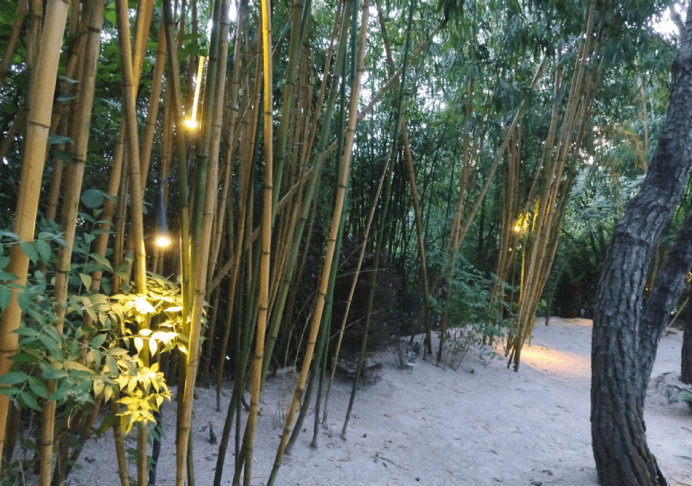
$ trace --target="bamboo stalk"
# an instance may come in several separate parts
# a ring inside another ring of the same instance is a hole
[[[7,75],[10,71],[9,66],[10,68],[11,59],[15,51],[18,38],[24,22],[26,11],[27,13],[27,0],[20,0],[17,6],[17,18],[13,21],[11,34],[7,40],[0,65],[0,90],[2,89]]]
[[[198,158],[197,201],[195,205],[196,216],[192,219],[199,222],[199,242],[194,245],[197,249],[196,260],[195,285],[189,334],[189,344],[186,363],[184,391],[182,397],[180,420],[176,448],[176,485],[184,486],[191,425],[194,389],[199,359],[201,321],[206,291],[208,259],[211,242],[211,234],[217,197],[216,190],[218,183],[218,150],[219,136],[213,140],[216,147],[212,148],[212,140],[213,124],[220,124],[223,101],[223,83],[225,76],[221,75],[221,85],[217,87],[218,57],[218,50],[221,27],[221,0],[215,0],[214,5],[207,76],[209,80],[206,86],[202,127],[203,132]],[[224,2],[225,9],[227,14],[228,2]],[[210,161],[210,153],[216,156]],[[228,32],[226,23],[226,37]]]
[[[41,37],[41,47],[37,60],[35,78],[27,119],[26,140],[20,182],[14,231],[24,241],[31,243],[33,239],[37,212],[49,130],[53,95],[55,87],[61,46],[67,17],[68,3],[64,0],[50,0],[47,6],[48,20],[45,25]],[[22,313],[17,298],[20,289],[12,288],[10,303],[3,313],[0,325],[0,375],[7,373],[12,365],[11,357],[16,351],[18,344],[18,336],[14,331],[19,327]],[[21,287],[26,283],[29,263],[29,259],[19,245],[13,245],[10,255],[10,262],[6,270],[18,277],[13,283]],[[0,395],[0,462],[4,445],[7,418],[9,409],[9,398],[5,395]]]
[[[166,44],[165,31],[162,18],[159,23],[157,41],[156,59],[152,76],[152,83],[146,120],[140,156],[141,166],[142,188],[146,187],[148,172],[153,144],[156,122],[158,115],[166,57]]]
[[[286,69],[286,77],[283,92],[282,108],[276,143],[276,183],[273,192],[273,205],[277,204],[281,186],[286,155],[291,116],[294,103],[294,95],[301,51],[302,38],[305,32],[304,25],[310,14],[312,2],[308,0],[303,5],[303,0],[294,0],[293,6],[291,36],[288,55],[288,61]]]
[[[259,75],[257,75],[254,83],[252,101],[253,108],[246,126],[246,131],[249,135],[246,139],[246,149],[240,162],[240,182],[239,215],[236,234],[236,244],[233,256],[231,273],[229,285],[230,285],[229,296],[234,296],[240,268],[241,255],[243,254],[245,230],[246,223],[248,198],[251,192],[250,180],[252,165],[252,156],[254,149],[259,109]],[[221,341],[221,351],[216,373],[217,409],[220,409],[220,392],[228,340],[230,335],[230,317],[226,323],[223,337]],[[235,301],[231,299],[228,304],[228,314],[232,314]],[[260,73],[260,59],[258,55],[255,72]]]
[[[385,232],[389,207],[393,173],[393,170],[386,187],[383,209],[380,220],[380,227],[375,249],[370,291],[366,313],[366,322],[359,355],[357,368],[340,438],[345,439],[347,429],[353,407],[367,347],[367,341],[378,274],[380,257],[385,239]],[[404,57],[402,65],[401,85],[399,90],[397,102],[395,106],[394,123],[392,143],[388,156],[388,161],[396,155],[399,142],[399,133],[403,120],[403,103],[409,53],[411,32],[415,0],[411,0],[408,16],[406,39],[404,50]],[[386,39],[386,30],[383,30],[383,38]]]
[[[134,256],[135,269],[134,278],[136,292],[140,294],[146,294],[146,258],[144,246],[142,190],[135,99],[132,51],[130,40],[129,15],[127,0],[116,0],[116,15],[122,75],[123,114],[125,121],[126,128],[129,170],[129,182],[131,186],[131,234]],[[147,425],[140,425],[138,429],[138,456],[138,484],[142,486],[146,485],[148,479],[147,458]],[[145,367],[149,366],[147,348],[139,353]],[[149,326],[146,321],[141,324],[142,329]],[[142,0],[143,4],[148,0]]]
[[[276,307],[273,314],[269,334],[269,339],[265,353],[267,357],[263,365],[263,376],[266,376],[269,364],[269,360],[278,335],[279,326],[289,290],[294,268],[297,261],[302,236],[316,190],[322,165],[326,157],[324,149],[336,99],[338,84],[335,75],[327,103],[322,131],[316,154],[316,159],[303,203],[301,213],[292,242],[287,267],[284,273],[284,279],[277,298]],[[351,12],[352,2],[347,1],[343,10],[343,18],[339,41],[339,46],[335,66],[339,66],[343,62],[346,44],[346,37],[348,30],[345,20]],[[323,96],[327,78],[326,73],[320,91],[320,100]],[[328,56],[324,64],[329,65],[330,57]],[[315,127],[318,114],[315,112]],[[332,37],[337,33],[335,28]],[[339,22],[337,17],[335,24]]]
[[[230,0],[223,0],[219,6],[219,33],[218,48],[219,56],[216,62],[218,66],[215,80],[216,86],[217,100],[213,102],[210,122],[211,126],[209,158],[214,165],[218,168],[222,126],[223,105],[222,101],[225,92],[229,30],[230,20]],[[211,293],[209,286],[217,260],[225,221],[226,200],[222,198],[222,202],[215,202],[217,214],[212,223],[212,233],[214,240],[210,242],[210,254],[208,258],[206,290]],[[207,348],[209,357],[211,355],[213,340],[214,324],[212,320],[207,338],[208,343]],[[207,382],[209,359],[205,361],[202,377],[203,384]],[[224,170],[230,182],[231,163],[225,162]],[[217,227],[215,233],[213,226]],[[228,190],[226,185],[223,190]]]
[[[245,460],[244,486],[251,486],[252,458],[253,454],[255,429],[259,408],[259,401],[261,389],[262,364],[268,309],[272,223],[273,165],[273,132],[272,95],[273,89],[271,39],[271,13],[268,0],[262,0],[261,4],[263,69],[264,79],[263,83],[264,89],[264,195],[262,214],[262,231],[259,286],[259,311],[257,325],[256,345],[252,367],[252,382],[250,408],[246,429],[245,443],[246,449]]]
[[[54,289],[55,301],[56,329],[62,334],[67,296],[67,287],[76,228],[80,195],[86,160],[91,115],[95,89],[95,82],[100,46],[100,36],[104,18],[104,3],[95,2],[88,7],[88,36],[85,45],[83,66],[80,81],[81,88],[79,92],[78,107],[73,122],[72,138],[74,142],[72,148],[73,163],[67,167],[67,176],[71,183],[67,186],[63,200],[62,228],[65,245],[59,248]],[[41,435],[40,485],[49,486],[51,479],[52,457],[56,401],[48,401],[43,404],[43,419]],[[55,383],[49,380],[45,385],[51,395],[55,389]]]
[[[32,95],[34,91],[33,83],[36,78],[35,71],[38,59],[41,39],[42,26],[44,17],[43,4],[43,0],[30,0],[28,4],[28,9],[26,17],[27,28],[26,39],[26,56],[25,60],[26,68],[27,84],[29,87],[28,93]]]
[[[349,295],[346,301],[346,307],[344,314],[334,355],[331,374],[326,393],[325,400],[323,417],[322,422],[326,423],[328,407],[327,406],[332,384],[334,379],[344,332],[348,318],[353,297],[356,288],[366,249],[372,224],[382,188],[387,174],[391,158],[387,158],[375,193],[368,217],[366,225],[359,255]]]
[[[406,168],[407,176],[411,192],[418,243],[418,251],[421,264],[421,275],[423,287],[423,298],[426,321],[430,320],[429,285],[427,273],[427,265],[419,198],[416,181],[412,155],[405,121],[403,118],[401,124],[401,139],[404,149],[404,157]],[[377,1],[377,8],[384,46],[386,51],[390,77],[393,76],[395,68],[388,36],[380,3],[381,2]],[[408,53],[410,46],[410,30],[411,26],[409,23],[405,49],[402,79],[404,79]],[[401,89],[398,85],[398,80],[395,84],[396,89]]]
[[[306,381],[324,308],[326,295],[339,225],[349,178],[350,164],[357,120],[358,106],[365,53],[365,42],[369,10],[369,0],[364,0],[363,4],[358,44],[357,62],[351,95],[349,110],[348,128],[345,135],[344,151],[339,174],[339,185],[327,243],[327,247],[323,265],[318,296],[312,321],[302,369],[292,402],[287,415],[280,443],[270,477],[267,486],[271,486],[274,482],[283,458],[283,454],[287,443],[294,414],[300,400]]]
[[[10,147],[14,141],[17,131],[24,121],[26,112],[23,108],[20,108],[17,113],[13,122],[10,127],[2,144],[0,147],[0,161],[4,160]]]

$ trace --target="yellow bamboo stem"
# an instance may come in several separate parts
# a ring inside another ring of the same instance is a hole
[[[64,0],[50,0],[47,6],[48,20],[44,26],[36,67],[35,77],[27,121],[26,139],[17,202],[17,207],[14,231],[23,241],[31,243],[34,237],[35,225],[51,118],[51,111],[62,42],[69,4]],[[17,349],[18,335],[14,332],[20,325],[22,312],[17,299],[20,289],[13,288],[10,303],[3,313],[0,325],[0,375],[7,373],[13,363],[10,359]],[[29,259],[19,245],[14,245],[10,254],[10,261],[7,271],[19,277],[12,283],[22,286],[26,283],[29,263]],[[7,395],[0,395],[0,467],[4,444],[9,401]]]

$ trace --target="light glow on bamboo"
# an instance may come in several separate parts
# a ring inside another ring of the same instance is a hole
[[[170,246],[171,242],[170,238],[167,236],[163,235],[156,238],[156,245],[160,248],[165,248],[169,246]]]
[[[190,129],[194,129],[198,128],[197,117],[197,109],[203,70],[204,62],[204,56],[200,56],[198,67],[193,105],[191,117],[185,121],[185,125]]]

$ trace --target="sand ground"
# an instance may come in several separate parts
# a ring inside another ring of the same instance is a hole
[[[553,318],[549,327],[537,320],[530,347],[524,347],[522,365],[518,373],[507,369],[505,358],[481,358],[477,349],[469,352],[457,370],[435,366],[434,359],[418,360],[412,370],[399,371],[393,353],[387,351],[371,358],[383,364],[380,381],[359,390],[345,442],[340,436],[351,387],[349,381],[337,379],[332,390],[326,427],[320,427],[318,450],[310,449],[314,416],[311,410],[291,455],[287,456],[275,484],[280,485],[432,485],[557,485],[584,486],[597,484],[595,466],[591,451],[589,412],[591,320]],[[670,484],[692,486],[692,411],[683,403],[668,404],[665,386],[677,383],[680,370],[681,331],[662,338],[650,385],[645,413],[649,444]],[[287,409],[294,378],[292,372],[268,380],[262,399],[252,471],[252,485],[266,485],[282,427],[282,411]],[[210,421],[220,438],[231,389],[224,392],[221,413],[215,410],[215,391],[199,388],[194,413],[194,453],[196,485],[212,485],[218,449],[208,442]],[[71,485],[119,485],[111,433],[96,441],[89,441],[80,460],[83,469],[72,474]],[[175,401],[164,404],[163,419],[168,435],[159,460],[157,485],[174,485],[174,435]],[[227,453],[223,484],[231,484],[234,457],[232,449]],[[135,436],[131,433],[127,445],[135,446]]]

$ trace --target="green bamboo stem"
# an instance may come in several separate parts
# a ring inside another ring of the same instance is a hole
[[[266,377],[272,352],[277,338],[283,312],[290,287],[293,271],[299,255],[302,236],[316,190],[322,165],[325,159],[325,149],[331,121],[338,91],[339,80],[335,75],[327,104],[321,134],[315,156],[316,160],[310,178],[304,199],[299,220],[293,238],[289,258],[282,285],[279,290],[270,328],[269,338],[265,352],[266,358],[262,367],[262,376]],[[343,61],[345,53],[347,29],[343,21],[335,65],[339,66]],[[350,14],[352,2],[347,0],[344,10],[344,20]],[[327,76],[325,75],[322,86],[325,86]]]
[[[246,129],[247,137],[245,155],[241,160],[240,180],[239,215],[236,234],[236,244],[232,261],[229,296],[235,296],[235,288],[240,270],[240,262],[245,246],[245,234],[246,218],[249,212],[246,208],[251,191],[250,180],[252,169],[252,156],[259,132],[258,125],[261,120],[259,116],[259,95],[260,89],[259,76],[257,76],[254,84],[252,100],[252,109]],[[221,350],[216,372],[216,380],[217,410],[220,410],[221,385],[223,377],[223,372],[228,341],[230,334],[230,319],[228,319],[224,331],[224,335],[221,341]],[[235,302],[232,298],[228,304],[227,314],[232,314]],[[258,56],[255,72],[259,74],[261,64]]]
[[[36,75],[28,112],[25,145],[17,203],[14,231],[24,241],[33,242],[40,191],[36,189],[41,186],[53,100],[61,48],[68,8],[68,3],[63,0],[51,0],[47,6],[48,18],[41,36],[41,48],[38,55]],[[12,290],[10,303],[3,313],[0,325],[0,375],[7,373],[13,364],[11,358],[18,346],[18,335],[14,332],[20,325],[22,311],[17,298],[20,288],[26,284],[29,264],[29,259],[19,245],[13,245],[10,255],[10,262],[6,270],[18,277],[14,282],[19,287]],[[9,396],[0,394],[0,462],[2,460],[7,420],[9,409]]]
[[[292,18],[292,24],[285,84],[283,91],[282,108],[276,143],[275,155],[276,159],[276,182],[273,192],[273,207],[277,204],[283,176],[283,169],[285,161],[291,115],[294,103],[294,95],[299,63],[300,59],[302,39],[305,31],[304,26],[310,12],[312,1],[308,0],[303,5],[303,0],[294,0]]]
[[[222,105],[223,92],[217,89],[218,50],[220,30],[220,18],[221,0],[215,0],[214,5],[208,67],[207,73],[208,79],[205,94],[203,117],[201,125],[203,132],[199,149],[197,167],[197,199],[195,205],[195,215],[191,220],[197,222],[193,228],[192,243],[197,252],[194,276],[195,280],[195,290],[193,299],[187,357],[185,371],[185,381],[181,411],[176,448],[176,485],[184,486],[192,419],[192,411],[195,382],[199,360],[201,325],[202,314],[205,302],[208,261],[214,212],[217,197],[216,190],[218,179],[218,160],[209,161],[215,105]],[[217,115],[222,109],[218,106]],[[214,151],[218,155],[218,147]],[[219,138],[214,143],[219,144]]]
[[[339,174],[339,184],[334,211],[331,222],[316,305],[310,329],[303,365],[297,386],[286,419],[280,443],[267,486],[271,486],[276,479],[283,457],[294,415],[301,398],[306,381],[314,351],[316,340],[323,314],[331,267],[335,252],[336,239],[339,229],[345,196],[348,186],[353,144],[357,119],[358,106],[365,53],[365,42],[369,9],[369,0],[364,0],[360,27],[356,68],[351,95],[349,110],[348,128],[346,132],[344,151]]]
[[[385,161],[381,177],[380,177],[376,191],[370,210],[367,221],[360,252],[350,291],[346,303],[346,307],[340,330],[338,334],[338,339],[333,359],[332,370],[325,397],[324,411],[322,421],[326,423],[328,408],[328,401],[332,385],[334,379],[344,332],[348,318],[352,301],[354,295],[366,249],[372,224],[382,188],[387,174],[391,157]]]
[[[253,455],[255,430],[259,408],[259,401],[261,390],[262,363],[268,311],[272,225],[273,161],[273,112],[272,95],[273,89],[271,39],[271,13],[268,0],[262,0],[261,5],[264,88],[264,195],[262,211],[262,229],[258,313],[256,344],[254,358],[252,365],[252,381],[250,411],[247,423],[245,441],[246,447],[244,481],[244,486],[251,486],[252,460]]]

